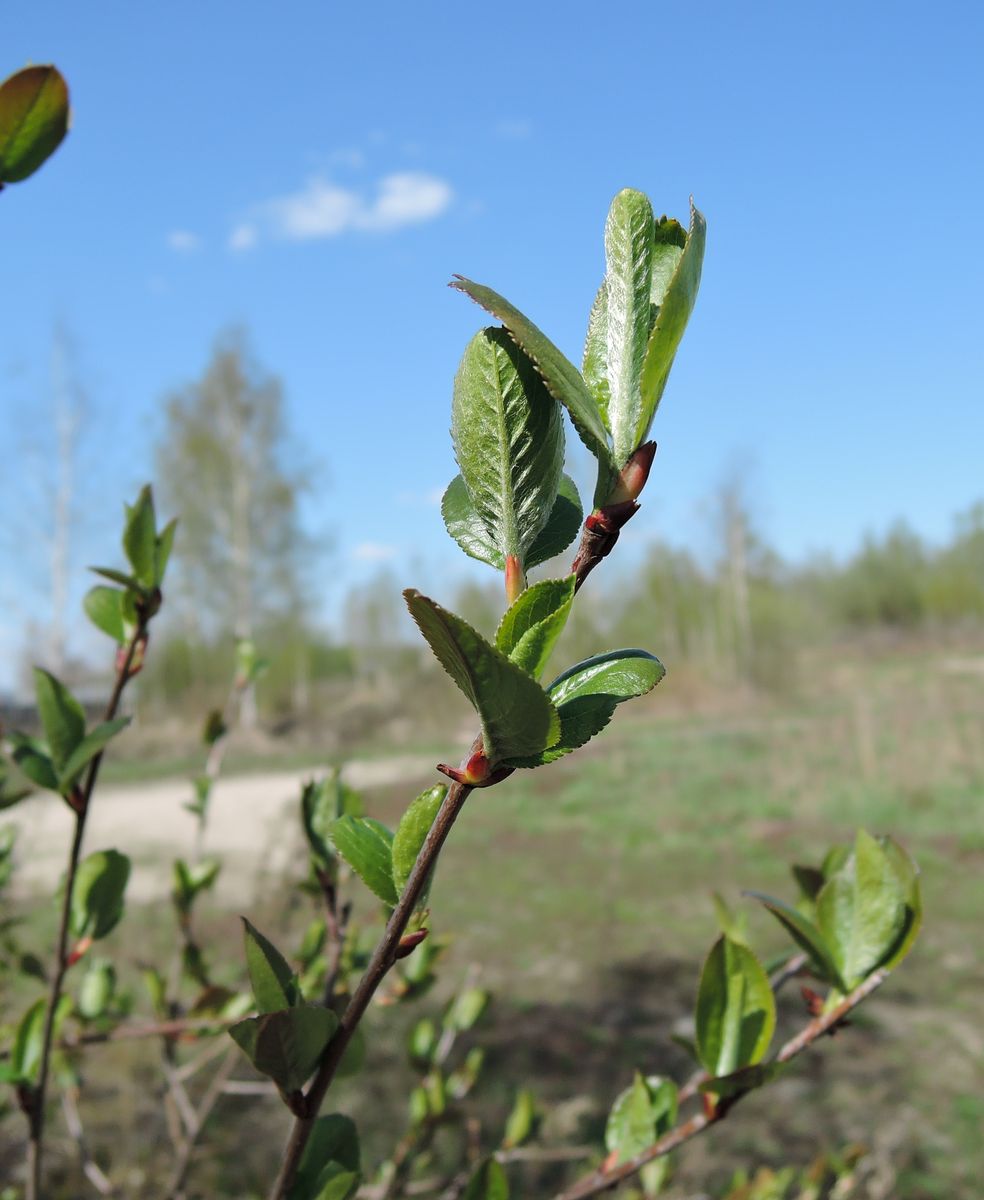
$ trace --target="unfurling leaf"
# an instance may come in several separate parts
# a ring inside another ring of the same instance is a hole
[[[823,979],[840,986],[838,970],[834,960],[831,948],[826,942],[819,929],[796,909],[777,898],[755,891],[749,891],[744,894],[760,901],[782,924],[793,939],[810,957],[813,970]]]
[[[644,1077],[636,1071],[633,1084],[618,1096],[609,1115],[605,1132],[605,1144],[609,1154],[617,1154],[617,1162],[623,1163],[646,1149],[675,1124],[677,1113],[677,1087],[671,1080],[658,1076]]]
[[[544,580],[526,589],[505,613],[497,629],[495,641],[496,647],[536,680],[540,677],[552,650],[566,623],[574,597],[575,581],[574,575],[562,580]]]
[[[312,1074],[338,1023],[336,1015],[330,1010],[312,1005],[305,1005],[246,1019],[231,1027],[229,1032],[257,1070],[271,1078],[286,1094],[299,1090]]]
[[[347,815],[361,817],[365,811],[359,794],[342,781],[338,771],[334,770],[323,778],[307,782],[303,787],[301,803],[303,825],[311,853],[317,864],[323,868],[330,868],[336,859],[331,840],[331,827],[340,816]]]
[[[297,979],[285,959],[273,944],[245,918],[241,918],[243,922],[246,960],[250,981],[257,1007],[261,1013],[274,1012],[293,1007],[299,1003],[300,997]]]
[[[531,1090],[523,1087],[517,1094],[513,1106],[506,1123],[502,1145],[507,1149],[521,1146],[533,1135],[537,1122],[537,1115],[535,1098]]]
[[[539,754],[556,741],[561,729],[556,710],[544,691],[527,673],[513,663],[462,619],[411,588],[404,593],[411,614],[442,665],[471,703],[481,722],[485,756],[492,765],[513,757]]]
[[[145,588],[152,589],[157,585],[157,567],[156,558],[157,544],[156,519],[151,488],[145,484],[133,506],[125,505],[126,519],[123,536],[123,548],[137,581]]]
[[[67,133],[69,117],[69,96],[65,80],[53,65],[30,66],[7,78],[0,86],[0,185],[24,180],[36,171],[61,143]]]
[[[696,1015],[696,1040],[702,1063],[712,1077],[728,1075],[740,1068],[757,1064],[767,1051],[775,1027],[776,1015],[774,996],[766,973],[756,957],[747,947],[722,935],[713,946],[704,965],[698,992]]]
[[[359,877],[379,899],[391,907],[396,905],[399,898],[393,878],[392,850],[393,834],[379,822],[371,818],[362,818],[345,815],[336,820],[331,827],[331,836],[335,849]]]
[[[78,938],[89,937],[98,941],[112,931],[123,915],[125,890],[129,879],[130,861],[128,857],[113,849],[92,853],[79,864],[72,894],[70,921],[71,933]]]
[[[395,833],[392,845],[392,875],[396,893],[402,894],[421,850],[446,794],[447,788],[441,784],[425,791],[412,802],[402,817]],[[426,905],[426,888],[418,902],[418,909]]]
[[[461,475],[471,503],[498,558],[516,557],[525,566],[526,555],[546,523],[556,500],[564,457],[563,426],[560,411],[529,359],[502,328],[488,328],[475,335],[466,350],[456,374],[452,410],[452,437]]]

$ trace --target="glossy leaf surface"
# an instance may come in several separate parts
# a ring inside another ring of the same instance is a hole
[[[428,834],[440,808],[447,791],[445,785],[438,785],[425,791],[410,804],[401,819],[394,836],[392,847],[392,875],[396,893],[402,894]],[[426,892],[421,895],[418,908],[426,904]]]
[[[54,65],[31,66],[7,78],[0,86],[0,184],[21,181],[35,172],[59,145],[67,133],[69,114],[68,89],[64,79]]]
[[[78,938],[88,936],[96,940],[106,936],[116,925],[123,915],[125,890],[129,879],[130,859],[114,849],[92,853],[79,864],[72,895],[70,919],[71,932]]]
[[[675,1124],[677,1112],[677,1089],[671,1080],[658,1076],[644,1077],[637,1071],[633,1083],[618,1096],[609,1115],[605,1132],[605,1144],[609,1154],[617,1154],[617,1162],[622,1163],[642,1152]]]
[[[696,1041],[702,1064],[712,1077],[728,1075],[740,1068],[758,1063],[767,1051],[775,1026],[776,1014],[774,997],[767,974],[753,953],[745,946],[722,936],[713,946],[704,965],[699,986],[696,1013]]]
[[[369,818],[344,815],[334,822],[331,828],[331,837],[336,850],[371,891],[388,906],[395,906],[399,897],[393,880],[392,853],[393,834],[379,822]]]
[[[495,641],[496,647],[518,666],[535,678],[539,678],[566,623],[574,597],[575,579],[570,576],[563,580],[544,580],[526,588],[505,613],[496,632]]]

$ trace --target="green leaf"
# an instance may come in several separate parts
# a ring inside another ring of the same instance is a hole
[[[648,342],[641,380],[642,407],[633,431],[637,446],[645,441],[663,393],[678,348],[695,303],[700,282],[706,237],[706,220],[691,202],[690,225],[685,247],[662,297],[654,292],[653,300],[659,310]],[[659,279],[654,274],[654,282],[658,285]]]
[[[583,510],[576,486],[569,476],[562,474],[557,495],[548,519],[526,554],[525,567],[531,569],[564,552],[577,536],[583,517]]]
[[[60,786],[63,791],[68,790],[88,763],[105,749],[106,744],[130,724],[131,717],[121,717],[99,724],[87,733],[75,747],[60,771]]]
[[[17,1028],[11,1053],[11,1064],[18,1079],[30,1083],[35,1082],[40,1065],[43,1048],[43,1039],[46,1010],[45,999],[38,1000],[26,1011]]]
[[[123,612],[123,601],[124,593],[115,588],[97,585],[86,594],[83,604],[86,613],[94,625],[121,645],[128,640],[128,631]]]
[[[576,664],[554,680],[547,690],[550,699],[556,704],[560,722],[560,737],[537,755],[511,756],[504,765],[525,768],[534,768],[553,761],[585,744],[608,724],[618,704],[651,691],[666,674],[660,661],[646,651],[634,649],[612,651]]]
[[[531,1089],[523,1088],[517,1094],[511,1111],[507,1119],[502,1144],[503,1148],[509,1149],[523,1145],[533,1134],[537,1120],[536,1103]]]
[[[157,584],[157,543],[155,511],[150,485],[144,485],[134,506],[126,505],[126,520],[123,537],[123,547],[136,579],[145,587],[152,588]]]
[[[71,905],[71,931],[76,938],[88,936],[96,940],[103,938],[114,928],[123,915],[125,891],[130,872],[130,859],[116,850],[105,850],[88,855],[79,866],[76,876]]]
[[[221,859],[209,858],[190,866],[183,860],[175,860],[173,867],[173,879],[174,883],[173,894],[179,908],[183,911],[189,911],[197,895],[213,885],[221,869]]]
[[[699,985],[696,1014],[696,1040],[702,1063],[709,1074],[715,1077],[730,1074],[740,1068],[758,1063],[767,1051],[775,1027],[776,1015],[774,996],[766,973],[753,953],[745,946],[722,935],[714,944],[705,963]]]
[[[95,1020],[104,1014],[112,1000],[116,985],[116,973],[112,963],[105,959],[97,959],[90,962],[80,985],[76,1007],[80,1016],[87,1020]]]
[[[50,673],[40,668],[34,669],[38,713],[54,765],[60,771],[85,734],[85,714],[80,703],[65,686]]]
[[[274,1080],[281,1089],[288,1094],[301,1089],[316,1067],[324,1050],[338,1025],[338,1019],[331,1010],[311,1005],[305,1005],[246,1019],[231,1027],[229,1032],[257,1070]]]
[[[456,275],[449,286],[463,292],[503,323],[513,338],[533,362],[551,395],[567,408],[575,428],[584,443],[601,464],[615,474],[606,432],[593,397],[579,372],[550,340],[523,314],[494,290]]]
[[[155,554],[155,564],[154,581],[157,588],[162,585],[172,550],[178,521],[175,517],[164,528],[156,539]]]
[[[883,849],[902,886],[905,906],[905,917],[898,939],[879,966],[888,970],[894,969],[908,954],[921,928],[923,910],[918,868],[904,848],[891,837],[879,839]]]
[[[786,1063],[775,1062],[761,1063],[744,1067],[735,1071],[698,1084],[698,1090],[705,1094],[713,1094],[721,1100],[742,1095],[775,1079],[785,1069]]]
[[[300,999],[296,977],[285,959],[273,944],[245,918],[241,918],[244,928],[246,963],[256,1004],[262,1014],[295,1007]]]
[[[539,678],[566,623],[574,596],[575,580],[573,575],[563,580],[544,580],[527,588],[508,609],[500,622],[495,638],[496,647],[511,660],[534,678]]]
[[[588,326],[583,355],[582,374],[586,384],[593,397],[605,427],[610,434],[611,430],[608,412],[610,400],[607,359],[608,319],[607,282],[603,280],[590,310]]]
[[[462,1033],[472,1028],[482,1016],[488,1006],[490,999],[489,993],[483,989],[473,987],[460,992],[453,1000],[444,1018],[444,1027]]]
[[[410,804],[402,817],[395,833],[392,845],[392,876],[396,892],[399,896],[405,888],[413,868],[446,794],[447,788],[441,784],[425,791]],[[429,882],[418,903],[418,908],[425,907]]]
[[[321,1200],[319,1186],[326,1168],[336,1166],[347,1172],[357,1175],[360,1170],[360,1151],[358,1135],[354,1122],[348,1117],[340,1114],[328,1114],[318,1118],[313,1127],[301,1159],[294,1182],[288,1194],[288,1200]]]
[[[723,898],[719,892],[715,891],[712,895],[712,901],[720,930],[733,941],[748,945],[747,919],[744,911],[735,913]]]
[[[404,592],[409,610],[439,661],[476,710],[481,723],[485,756],[493,766],[508,758],[538,754],[556,741],[560,732],[559,718],[553,705],[538,684],[459,617],[413,589]]]
[[[896,944],[906,922],[906,898],[902,880],[877,839],[859,829],[853,853],[827,881],[817,897],[817,922],[822,935],[829,946],[845,988],[850,991],[884,961]]]
[[[334,770],[323,778],[307,782],[303,787],[301,804],[303,825],[312,855],[322,867],[330,867],[336,858],[331,841],[331,827],[338,818],[346,814],[358,817],[363,815],[363,807],[360,795],[342,781],[338,771]]]
[[[556,497],[563,465],[564,437],[560,411],[528,358],[502,328],[488,328],[477,333],[466,349],[456,374],[452,407],[452,431],[455,453],[468,494],[493,546],[501,557],[516,556],[521,562],[548,519]]]
[[[58,775],[44,744],[37,739],[21,733],[11,733],[10,738],[13,759],[24,774],[34,783],[43,788],[59,792]]]
[[[130,590],[135,591],[139,593],[143,590],[138,580],[132,576],[113,568],[99,567],[91,567],[90,570],[99,575]]]
[[[461,1200],[509,1200],[509,1190],[507,1177],[501,1165],[493,1158],[488,1158],[476,1169],[462,1194]]]
[[[391,907],[396,905],[399,898],[393,878],[392,852],[393,834],[379,822],[369,818],[361,818],[345,815],[335,821],[331,828],[331,838],[336,850],[359,877],[379,899]]]
[[[7,78],[0,87],[0,184],[22,181],[34,173],[61,143],[68,129],[69,107],[68,89],[65,80],[53,65],[28,67]]]
[[[633,1084],[618,1096],[609,1115],[605,1132],[605,1144],[609,1154],[617,1154],[617,1163],[624,1163],[647,1148],[675,1124],[677,1112],[677,1088],[671,1080],[658,1076],[644,1077],[636,1071]]]
[[[810,957],[813,968],[822,979],[841,986],[840,976],[831,950],[819,929],[796,909],[775,897],[755,891],[745,891],[745,895],[758,900],[779,920],[793,939]]]
[[[607,418],[612,434],[614,458],[617,465],[624,465],[643,439],[637,437],[637,431],[644,420],[641,381],[650,333],[651,293],[654,240],[654,221],[650,202],[642,192],[624,188],[613,199],[606,224],[605,241],[607,268],[605,282],[606,308],[606,360],[609,390]]]

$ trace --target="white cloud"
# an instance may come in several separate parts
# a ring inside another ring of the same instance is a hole
[[[244,252],[253,248],[258,240],[258,231],[255,225],[249,222],[242,222],[233,229],[228,239],[228,248],[235,252]]]
[[[353,548],[352,557],[359,561],[372,562],[383,562],[390,561],[397,556],[397,548],[393,546],[374,542],[362,542]]]
[[[240,249],[249,247],[234,244],[237,234],[251,246],[258,240],[261,225],[274,236],[289,240],[308,240],[333,237],[349,232],[383,233],[435,219],[447,210],[453,199],[453,190],[445,180],[423,172],[396,172],[380,179],[372,196],[359,189],[341,186],[324,176],[315,176],[299,191],[275,199],[257,208],[257,221],[240,224],[230,239],[230,247]]]
[[[186,230],[173,230],[167,236],[167,244],[173,250],[179,253],[193,253],[201,248],[202,242],[198,235]]]

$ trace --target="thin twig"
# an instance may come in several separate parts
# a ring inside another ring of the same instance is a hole
[[[55,960],[45,1017],[38,1080],[31,1093],[28,1115],[29,1130],[25,1200],[40,1200],[45,1119],[45,1102],[53,1042],[55,1017],[70,962],[68,948],[73,890],[80,859],[87,815],[103,755],[101,750],[91,761],[75,804],[75,826],[65,878]],[[146,638],[146,619],[138,625],[118,666],[115,684],[102,719],[109,721],[115,717],[138,648]]]
[[[740,1093],[723,1104],[696,1114],[670,1131],[650,1146],[624,1163],[607,1168],[603,1166],[555,1196],[553,1200],[584,1200],[613,1188],[636,1173],[648,1163],[667,1154],[722,1119],[744,1093]],[[800,1054],[822,1036],[832,1032],[852,1010],[880,986],[888,976],[888,971],[877,970],[830,1011],[813,1019],[800,1032],[781,1047],[773,1061],[784,1064]],[[681,1089],[680,1100],[688,1098]],[[693,1095],[698,1090],[695,1086],[689,1094]]]
[[[78,1088],[71,1086],[62,1088],[61,1096],[62,1106],[65,1123],[70,1135],[76,1144],[83,1173],[98,1193],[103,1196],[111,1196],[116,1192],[112,1183],[91,1156],[78,1104]]]
[[[234,1044],[227,1049],[225,1057],[215,1073],[198,1106],[193,1112],[187,1135],[177,1156],[171,1176],[164,1194],[167,1200],[178,1200],[183,1194],[184,1183],[191,1165],[193,1155],[205,1126],[217,1102],[226,1089],[229,1077],[239,1059],[239,1048]]]

